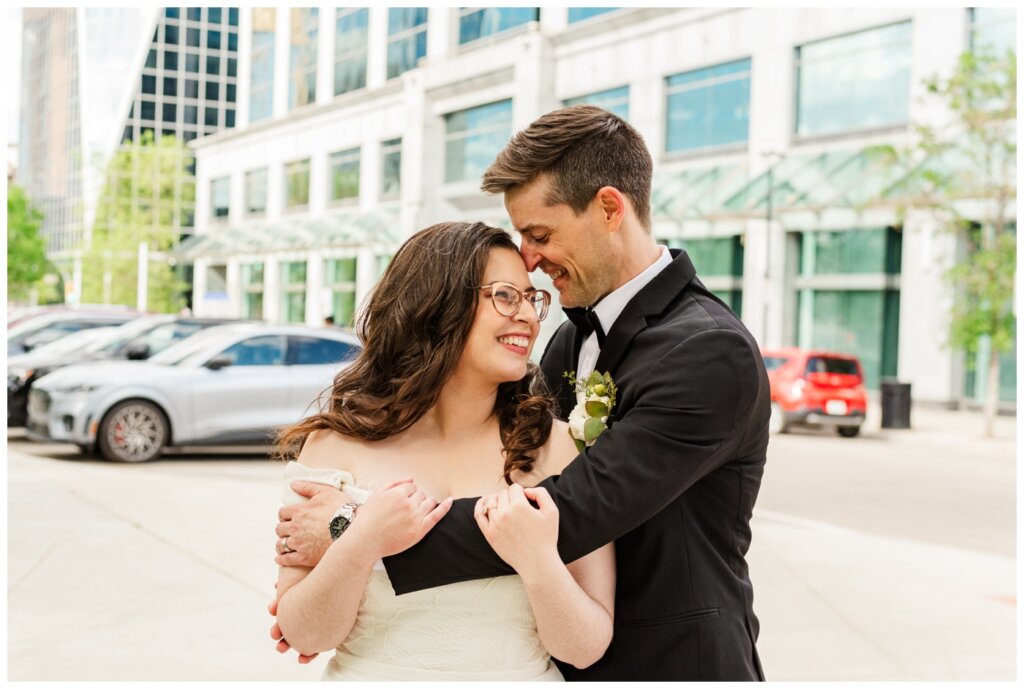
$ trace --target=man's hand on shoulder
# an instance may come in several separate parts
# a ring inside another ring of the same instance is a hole
[[[304,503],[282,507],[279,511],[279,522],[276,527],[278,555],[274,558],[277,564],[283,566],[294,566],[315,567],[332,543],[329,528],[330,522],[335,512],[344,504],[351,502],[351,497],[334,487],[316,483],[296,480],[291,485],[295,492],[310,499]],[[290,552],[282,553],[281,546],[284,539]]]

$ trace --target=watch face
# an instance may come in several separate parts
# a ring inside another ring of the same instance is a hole
[[[342,515],[340,515],[333,518],[330,524],[330,534],[333,540],[335,540],[341,536],[351,523],[350,519]]]

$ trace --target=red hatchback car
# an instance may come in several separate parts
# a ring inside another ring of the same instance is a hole
[[[855,356],[828,351],[793,348],[780,348],[762,351],[770,382],[772,412],[769,430],[773,433],[785,432],[791,425],[833,426],[842,437],[857,436],[865,419],[867,402],[862,367]]]

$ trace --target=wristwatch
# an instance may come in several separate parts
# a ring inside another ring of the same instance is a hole
[[[343,505],[335,512],[330,522],[329,529],[332,540],[337,540],[351,524],[354,518],[356,509],[360,503],[351,502]]]

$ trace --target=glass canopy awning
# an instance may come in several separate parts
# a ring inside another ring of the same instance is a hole
[[[183,260],[193,260],[204,257],[229,257],[241,254],[268,253],[292,250],[326,249],[340,247],[359,247],[375,244],[394,245],[398,240],[398,217],[395,211],[379,209],[369,213],[337,213],[316,217],[282,217],[266,223],[245,225],[241,227],[219,228],[207,233],[194,235],[181,242],[174,250],[174,255]]]

